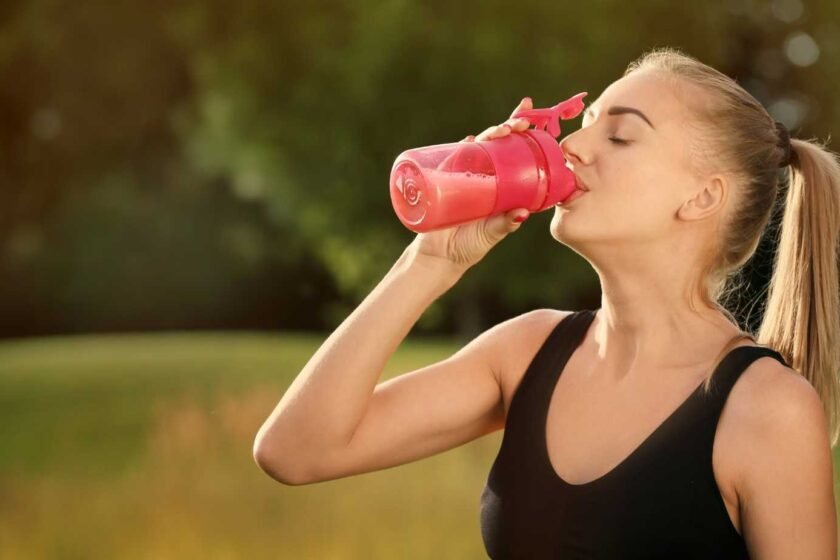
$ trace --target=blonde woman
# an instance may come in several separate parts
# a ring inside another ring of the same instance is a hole
[[[481,532],[489,557],[496,559],[687,559],[836,560],[837,532],[831,450],[838,440],[838,369],[840,365],[840,313],[837,254],[840,225],[840,163],[835,155],[815,142],[796,139],[735,81],[674,48],[647,52],[585,109],[581,128],[561,140],[567,163],[587,192],[556,208],[550,234],[585,258],[599,275],[603,297],[599,309],[571,312],[540,308],[493,326],[447,359],[378,384],[383,367],[426,308],[480,261],[495,244],[521,226],[522,209],[459,227],[418,235],[381,282],[314,354],[257,434],[253,455],[263,471],[285,484],[305,484],[388,468],[440,453],[504,428],[504,437],[481,497]],[[776,262],[762,324],[756,335],[744,331],[719,301],[727,279],[751,258],[771,216],[781,173],[789,177]],[[528,123],[512,118],[479,134],[477,140],[491,139],[528,128]],[[513,111],[532,107],[528,97]]]

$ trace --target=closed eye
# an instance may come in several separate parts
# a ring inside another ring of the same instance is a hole
[[[609,137],[609,140],[615,144],[624,145],[630,143],[626,140],[615,137]]]

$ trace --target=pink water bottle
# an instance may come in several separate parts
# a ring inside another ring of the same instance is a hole
[[[410,149],[400,154],[393,165],[390,176],[390,195],[396,215],[407,228],[417,233],[450,227],[505,212],[515,208],[526,208],[532,213],[543,211],[571,196],[576,190],[574,174],[565,166],[565,157],[556,139],[561,133],[559,121],[576,117],[583,109],[582,99],[588,92],[582,92],[552,107],[519,111],[512,117],[527,119],[535,128],[491,140],[442,144]]]

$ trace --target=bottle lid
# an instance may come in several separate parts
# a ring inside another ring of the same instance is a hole
[[[512,118],[523,118],[528,120],[537,129],[545,130],[555,138],[559,137],[561,133],[559,121],[561,119],[567,120],[575,117],[580,114],[584,107],[582,100],[589,92],[581,92],[568,99],[557,104],[551,107],[546,108],[523,110],[514,114]]]
[[[540,146],[548,164],[549,185],[541,208],[546,208],[563,200],[572,194],[576,188],[575,177],[565,166],[565,157],[556,139],[561,133],[559,121],[561,118],[565,120],[573,118],[579,115],[584,107],[582,99],[586,96],[588,92],[582,92],[551,107],[546,108],[525,110],[514,113],[513,118],[526,118],[535,128],[527,132]]]

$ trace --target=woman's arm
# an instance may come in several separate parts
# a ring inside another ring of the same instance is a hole
[[[463,269],[454,267],[443,259],[419,254],[410,245],[382,280],[363,301],[326,340],[311,358],[287,390],[256,436],[254,444],[254,458],[261,467],[278,479],[292,479],[316,457],[347,445],[365,414],[375,387],[387,362],[413,326],[430,304],[454,285],[463,273]]]
[[[744,403],[749,413],[738,416],[745,418],[743,436],[744,468],[737,487],[742,499],[742,528],[751,558],[758,560],[836,560],[838,547],[836,505],[833,484],[833,466],[826,417],[819,395],[810,383],[797,372],[773,360],[764,360],[757,377],[756,389]]]
[[[328,476],[374,468],[434,453],[499,426],[498,404],[501,398],[489,351],[505,333],[503,327],[492,329],[454,357],[377,388],[376,384],[390,357],[428,306],[451,287],[494,246],[520,226],[524,209],[515,209],[464,224],[418,234],[385,277],[316,352],[290,386],[255,438],[253,456],[262,469],[280,481],[311,480],[313,476]],[[474,138],[480,141],[489,140],[529,128],[528,120],[511,118],[503,125],[490,127]],[[530,108],[530,99],[525,98],[514,111]],[[374,413],[361,431],[360,425],[370,408]],[[403,422],[403,428],[398,434],[388,423]],[[433,407],[439,398],[448,399],[447,405]]]

